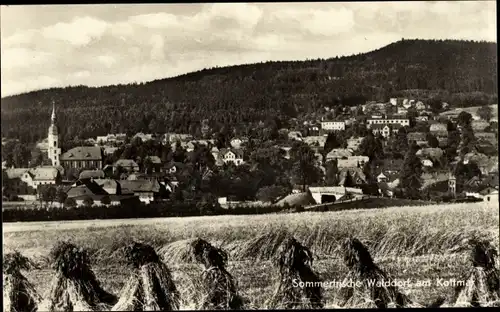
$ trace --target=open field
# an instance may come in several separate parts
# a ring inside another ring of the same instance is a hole
[[[90,250],[97,277],[112,293],[118,293],[128,275],[120,259],[120,248],[132,240],[142,241],[154,246],[172,268],[174,279],[183,294],[185,308],[191,308],[194,300],[192,293],[193,281],[201,272],[201,268],[192,264],[179,262],[175,255],[181,251],[170,243],[199,236],[225,248],[230,254],[229,270],[237,280],[241,292],[249,300],[248,307],[265,308],[265,302],[271,295],[277,272],[269,260],[273,253],[279,232],[285,230],[291,233],[312,251],[318,259],[312,265],[324,281],[342,280],[347,270],[341,261],[338,253],[339,241],[349,235],[354,235],[366,244],[379,265],[396,279],[410,279],[411,285],[402,290],[417,302],[428,303],[438,295],[451,295],[454,286],[438,285],[438,279],[460,279],[469,266],[465,240],[475,234],[489,239],[498,250],[499,244],[499,203],[476,203],[434,206],[404,207],[334,212],[240,216],[226,216],[125,220],[107,220],[60,222],[5,223],[3,227],[4,235],[4,252],[15,248],[39,261],[42,270],[28,273],[28,277],[42,294],[52,274],[44,259],[53,244],[58,240],[69,240]],[[326,289],[327,306],[334,306],[336,302],[337,288]],[[414,285],[418,280],[431,279],[432,287],[419,287]],[[254,239],[265,233],[270,234],[256,245]]]

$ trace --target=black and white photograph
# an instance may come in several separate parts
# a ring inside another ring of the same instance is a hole
[[[335,1],[329,2],[258,2],[39,4],[0,5],[1,84],[3,310],[8,312],[340,309],[500,307],[499,220],[497,1]]]

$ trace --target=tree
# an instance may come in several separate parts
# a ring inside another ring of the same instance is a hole
[[[282,186],[277,185],[274,185],[270,186],[265,186],[259,189],[256,195],[256,198],[261,201],[266,202],[272,202],[279,198],[289,194],[289,190],[286,188]]]
[[[346,175],[342,186],[347,187],[355,187],[356,185],[352,176],[350,172],[348,171],[347,170]]]
[[[418,199],[419,197],[420,188],[422,184],[421,178],[422,172],[422,165],[420,159],[416,155],[418,148],[417,144],[412,144],[408,150],[405,156],[401,170],[400,177],[400,186],[403,190],[406,197],[412,199]]]
[[[66,200],[64,202],[64,206],[68,208],[73,208],[77,206],[77,204],[75,200],[73,199],[75,198],[66,198]]]
[[[338,172],[337,159],[335,159],[335,160],[327,162],[326,165],[326,181],[325,181],[327,186],[333,186],[338,184],[338,178],[337,176]]]
[[[384,156],[383,151],[383,146],[381,140],[373,135],[373,133],[369,133],[366,137],[363,138],[359,147],[359,151],[361,155],[368,156],[370,159],[370,161],[375,161],[382,160]]]
[[[458,116],[458,117],[457,121],[459,126],[464,127],[470,126],[472,121],[472,115],[469,113],[465,111],[462,111]]]
[[[109,196],[107,195],[106,195],[102,197],[101,202],[103,205],[107,205],[111,204],[111,200]]]
[[[150,158],[148,157],[146,157],[143,162],[143,167],[145,174],[151,174],[153,170],[153,164]]]
[[[395,155],[395,158],[403,158],[408,149],[408,145],[407,130],[405,127],[399,129],[393,141],[392,148],[393,155]]]
[[[46,204],[50,204],[51,205],[52,203],[56,198],[57,191],[55,187],[51,186],[47,186],[49,187],[42,187],[41,194],[41,198]],[[40,188],[41,184],[39,187]]]
[[[58,188],[57,189],[55,199],[58,203],[63,204],[64,204],[68,196],[66,192],[60,187]]]
[[[297,182],[301,183],[304,193],[306,190],[306,186],[309,184],[314,183],[320,180],[321,175],[318,168],[316,166],[316,162],[317,160],[315,154],[311,148],[306,144],[302,142],[295,142],[292,147],[290,151],[291,157],[293,163],[292,170],[292,174]]]
[[[439,146],[439,142],[437,138],[432,134],[431,133],[427,133],[426,138],[427,142],[429,146],[429,147],[434,148],[438,148]]]
[[[492,109],[490,106],[481,106],[477,111],[478,116],[485,120],[489,122],[492,117],[493,110]]]
[[[434,99],[431,99],[427,102],[429,106],[431,111],[435,114],[437,114],[441,112],[442,108],[442,101],[438,99],[432,98]]]
[[[88,207],[90,207],[94,204],[94,200],[91,198],[93,197],[91,197],[87,195],[88,196],[85,196],[83,200],[83,204]]]
[[[324,147],[324,155],[328,154],[331,150],[337,148],[341,147],[341,143],[339,139],[336,134],[337,133],[331,132],[330,132],[327,137]]]

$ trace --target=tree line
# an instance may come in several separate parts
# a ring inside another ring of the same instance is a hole
[[[121,132],[134,133],[163,133],[168,132],[189,133],[198,137],[204,137],[217,132],[226,127],[239,134],[245,134],[272,115],[284,125],[292,118],[307,119],[324,106],[352,106],[364,103],[369,99],[385,101],[394,96],[416,96],[422,99],[445,101],[456,107],[483,105],[497,103],[496,44],[487,42],[415,40],[403,40],[372,52],[347,57],[289,62],[273,62],[208,69],[172,78],[145,83],[92,88],[83,86],[48,89],[2,98],[1,126],[2,136],[19,138],[23,142],[34,142],[47,136],[52,102],[56,103],[59,127],[63,141]]]

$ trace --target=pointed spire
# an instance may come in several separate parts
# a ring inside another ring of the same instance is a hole
[[[52,115],[51,116],[52,124],[55,124],[56,119],[55,108],[55,103],[56,102],[52,101],[53,107]]]

